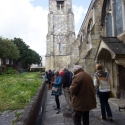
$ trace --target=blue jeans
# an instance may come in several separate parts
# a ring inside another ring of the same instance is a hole
[[[107,116],[110,117],[112,117],[112,114],[109,103],[108,104],[109,95],[110,97],[110,92],[99,92],[99,96],[101,108],[102,119],[106,119],[106,113],[107,111]]]

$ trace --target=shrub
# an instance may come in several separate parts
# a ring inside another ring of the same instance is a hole
[[[15,74],[16,72],[16,70],[11,67],[9,67],[7,68],[5,73],[8,74]]]

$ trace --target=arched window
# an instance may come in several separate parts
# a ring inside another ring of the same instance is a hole
[[[112,22],[111,9],[111,4],[110,0],[107,1],[106,10],[106,14],[105,18],[106,16],[105,22],[106,20],[106,35],[107,37],[111,37],[112,35]]]
[[[112,35],[112,17],[110,13],[108,15],[107,13],[106,22],[106,35],[107,37],[111,37]]]
[[[92,48],[91,39],[91,33],[93,25],[93,23],[92,19],[90,19],[87,30],[87,39],[88,49],[91,49]]]
[[[101,22],[102,26],[105,26],[105,35],[108,37],[116,36],[122,33],[123,31],[123,21],[122,12],[123,14],[122,9],[122,0],[113,0],[113,4],[111,1],[112,0],[104,0],[102,11],[102,12]]]
[[[123,24],[122,11],[122,0],[114,0],[114,8],[113,6],[114,10],[114,23],[115,21],[114,26],[115,31],[113,32],[115,32],[115,36],[116,36],[122,33],[123,31]]]

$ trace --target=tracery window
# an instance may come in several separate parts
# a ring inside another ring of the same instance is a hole
[[[114,31],[116,36],[122,33],[123,31],[123,24],[122,11],[122,0],[114,0],[114,8],[113,6],[114,10],[114,20],[115,24],[114,25],[115,31]]]
[[[111,37],[112,35],[112,18],[111,14],[107,14],[106,21],[106,35],[107,37]]]
[[[105,18],[106,24],[106,36],[108,37],[112,36],[112,22],[111,9],[111,4],[110,0],[107,1],[106,10],[106,20]]]

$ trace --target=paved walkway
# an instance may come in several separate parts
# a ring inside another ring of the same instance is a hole
[[[55,104],[56,105],[54,96],[51,96],[51,92],[49,89],[47,97],[46,114],[45,115],[45,120],[44,125],[73,125],[73,122],[71,116],[71,111],[68,111],[66,107],[66,102],[63,94],[62,96],[61,94],[60,99],[61,107],[61,111],[58,115],[54,109]],[[118,99],[110,99],[109,101],[112,111],[114,120],[113,122],[106,120],[108,121],[104,121],[99,119],[100,113],[100,108],[99,103],[97,98],[97,108],[91,111],[90,114],[90,125],[125,125],[125,111],[123,110],[120,112],[119,113],[118,104],[122,103],[120,102],[122,101]],[[124,101],[121,102],[123,103],[125,104],[125,100]]]

